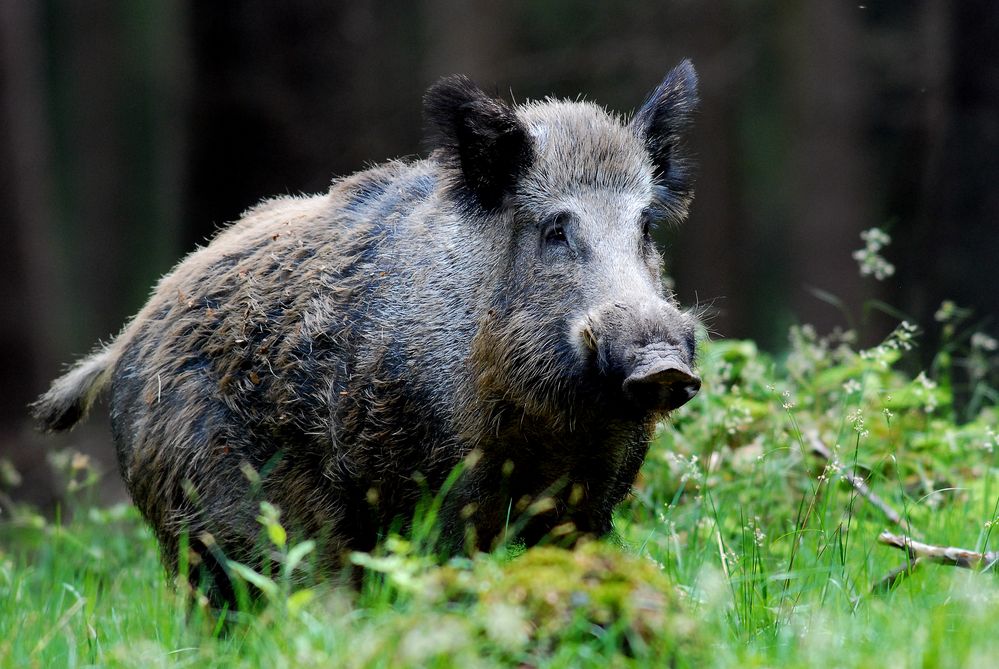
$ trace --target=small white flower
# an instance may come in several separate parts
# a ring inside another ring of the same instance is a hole
[[[891,241],[890,236],[878,228],[872,228],[861,233],[861,237],[865,243],[865,247],[854,252],[852,256],[859,264],[861,276],[873,276],[880,281],[894,274],[896,268],[878,253]]]
[[[983,351],[995,351],[999,346],[999,342],[995,339],[981,332],[977,332],[972,335],[970,342],[972,349],[975,349]]]
[[[946,322],[952,320],[957,314],[957,306],[952,300],[944,300],[934,315],[935,320],[939,322]]]

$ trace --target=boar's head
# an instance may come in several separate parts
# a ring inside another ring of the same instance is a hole
[[[480,394],[556,424],[571,425],[584,416],[599,420],[602,412],[613,411],[646,419],[679,407],[697,394],[701,382],[694,372],[695,318],[681,311],[663,283],[663,258],[652,237],[656,226],[677,224],[685,218],[692,195],[688,169],[679,148],[697,99],[695,71],[686,60],[669,73],[629,122],[589,102],[547,100],[512,106],[488,96],[464,76],[444,79],[427,92],[425,112],[435,136],[436,156],[448,170],[448,197],[462,221],[462,230],[487,267],[479,329],[471,351]]]

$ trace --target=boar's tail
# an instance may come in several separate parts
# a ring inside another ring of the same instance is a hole
[[[54,381],[49,390],[30,406],[31,412],[41,429],[51,432],[69,430],[85,417],[94,401],[107,384],[117,351],[113,345],[98,350],[78,362],[65,374]]]

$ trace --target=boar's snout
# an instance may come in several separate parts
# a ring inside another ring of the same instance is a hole
[[[622,387],[627,396],[640,404],[660,410],[670,410],[680,407],[696,395],[701,385],[701,381],[681,358],[681,354],[676,347],[664,344],[652,344],[637,352],[635,364],[623,382]]]
[[[700,389],[701,381],[692,370],[693,362],[692,344],[683,341],[693,342],[690,325],[676,309],[666,303],[651,307],[615,304],[588,314],[580,328],[579,335],[582,345],[595,364],[597,371],[613,383],[620,383],[625,399],[646,411],[668,411],[678,408],[694,397]]]

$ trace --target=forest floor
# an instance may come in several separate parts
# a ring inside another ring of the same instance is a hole
[[[905,322],[880,346],[856,351],[850,335],[820,337],[806,327],[792,329],[788,355],[776,361],[745,341],[718,341],[701,347],[702,392],[659,430],[632,496],[617,510],[616,538],[588,544],[573,553],[550,545],[525,551],[515,545],[469,559],[443,561],[429,548],[433,538],[432,505],[407,537],[389,537],[375,553],[353,556],[365,579],[360,590],[333,587],[309,577],[312,544],[289,541],[276,509],[262,508],[261,526],[277,558],[270,576],[237,566],[241,578],[264,594],[254,610],[220,622],[197,593],[169,581],[159,562],[154,538],[130,506],[99,507],[86,501],[93,480],[86,457],[63,452],[52,460],[66,478],[69,498],[60,520],[6,502],[0,519],[0,667],[160,666],[291,667],[602,667],[606,666],[775,667],[990,667],[999,655],[999,591],[992,552],[999,499],[999,416],[990,384],[996,342],[981,334],[961,333],[960,312],[942,310],[937,326],[945,329],[944,345],[930,369],[905,373],[918,332]],[[0,469],[7,486],[16,483],[16,472]]]

